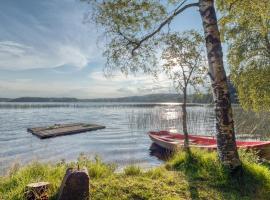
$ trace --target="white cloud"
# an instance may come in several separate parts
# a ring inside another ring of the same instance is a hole
[[[143,74],[139,74],[136,76],[128,75],[130,76],[125,76],[125,75],[120,73],[120,72],[115,73],[113,77],[106,78],[103,73],[99,71],[95,71],[90,74],[89,77],[96,85],[100,85],[107,86],[107,92],[109,88],[113,89],[118,96],[139,95],[147,94],[152,93],[167,93],[173,91],[174,91],[171,83],[172,83],[163,73],[159,74],[158,78],[156,79],[149,75]]]
[[[87,24],[83,24],[83,16],[86,11],[87,6],[79,1],[75,0],[65,0],[61,1],[57,0],[45,1],[30,0],[23,3],[19,1],[6,1],[1,4],[0,11],[1,15],[0,26],[5,28],[0,30],[0,69],[19,70],[41,68],[52,68],[63,65],[68,65],[80,68],[84,67],[90,62],[102,61],[101,50],[96,47],[97,32],[93,25]]]
[[[164,78],[163,76],[163,80],[156,80],[149,76],[143,75],[137,77],[129,76],[126,79],[124,75],[119,74],[119,77],[115,80],[106,79],[102,74],[102,72],[94,72],[88,77],[94,77],[95,79],[90,78],[90,80],[81,82],[81,81],[60,80],[56,79],[50,79],[50,81],[45,81],[34,78],[28,77],[23,78],[17,77],[13,79],[0,80],[0,89],[2,97],[13,97],[30,96],[53,97],[66,97],[89,98],[117,97],[135,95],[142,95],[152,93],[166,93],[170,92],[171,88],[170,81]]]
[[[165,74],[162,73],[158,75],[158,77],[156,80],[153,76],[141,73],[139,73],[135,75],[127,75],[127,76],[119,71],[115,72],[112,76],[108,77],[106,77],[102,71],[93,71],[95,72],[91,72],[88,77],[93,80],[100,81],[108,81],[117,82],[130,81],[137,82],[141,81],[146,82],[161,81],[168,80]]]
[[[71,46],[60,46],[58,53],[59,55],[59,59],[62,60],[63,64],[61,65],[68,64],[81,68],[86,66],[89,60],[87,55],[78,48],[75,48]]]
[[[12,41],[0,41],[0,69],[21,70],[25,69],[42,68],[52,68],[63,65],[70,65],[81,68],[87,65],[89,59],[87,53],[83,52],[77,47],[69,45],[56,45],[49,51],[45,50],[41,50],[34,47]]]
[[[0,41],[0,55],[3,54],[16,56],[20,56],[27,52],[27,51],[31,50],[31,47],[25,46],[21,44],[11,41]]]

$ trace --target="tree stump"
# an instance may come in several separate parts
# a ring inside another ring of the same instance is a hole
[[[68,168],[62,182],[60,189],[58,200],[89,200],[89,177],[88,172],[86,168],[80,169],[82,170],[78,169]]]
[[[27,185],[26,188],[25,196],[26,200],[47,200],[49,199],[48,192],[49,187],[50,183],[48,182],[40,182],[36,183],[32,183]]]

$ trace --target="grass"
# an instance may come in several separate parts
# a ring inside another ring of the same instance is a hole
[[[92,160],[87,159],[85,156],[81,155],[77,162],[69,163],[62,162],[57,164],[41,164],[36,162],[24,167],[20,167],[16,166],[11,169],[9,175],[0,178],[0,200],[16,200],[23,199],[23,194],[25,186],[30,182],[43,181],[48,181],[52,184],[49,193],[51,199],[57,199],[57,192],[66,169],[68,167],[86,166],[88,170],[90,178],[90,192],[92,200],[149,200],[200,199],[246,199],[269,199],[270,193],[270,169],[268,165],[258,162],[255,154],[240,152],[243,163],[243,174],[241,178],[233,178],[226,169],[223,168],[218,161],[215,152],[209,152],[193,150],[191,155],[181,152],[177,153],[173,158],[164,165],[147,171],[143,170],[137,166],[130,166],[126,168],[120,173],[115,172],[116,166],[101,162],[99,158]]]
[[[124,174],[128,176],[136,176],[141,174],[141,170],[139,166],[132,165],[127,167],[124,169]]]
[[[232,177],[228,171],[220,164],[218,160],[215,152],[210,153],[199,151],[193,150],[191,155],[184,153],[177,154],[173,159],[166,164],[166,168],[170,170],[172,169],[178,171],[183,172],[185,176],[191,187],[190,191],[192,196],[196,199],[200,195],[198,195],[202,190],[202,188],[209,188],[209,190],[215,190],[218,195],[220,199],[269,199],[270,191],[270,168],[263,164],[258,163],[257,155],[253,153],[241,151],[240,153],[243,166],[243,173],[242,177]]]

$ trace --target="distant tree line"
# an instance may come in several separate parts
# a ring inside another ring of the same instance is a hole
[[[159,102],[183,102],[183,95],[181,95],[174,93],[161,93],[163,94],[157,93],[159,94],[149,94],[141,96],[131,96],[127,97],[111,98],[100,98],[86,99],[70,98],[66,97],[58,98],[54,98],[48,97],[50,98],[40,97],[30,97],[10,98],[0,98],[0,102],[61,102],[67,102],[65,103],[72,102],[154,102],[152,103]],[[201,103],[212,104],[213,102],[213,95],[209,92],[205,92],[207,93],[193,94],[187,95],[187,102],[190,103]],[[230,81],[228,81],[229,85],[229,89],[231,93],[231,99],[232,103],[238,103],[238,99],[235,87],[233,85]]]

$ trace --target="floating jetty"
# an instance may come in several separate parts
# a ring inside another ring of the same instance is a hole
[[[74,123],[70,124],[55,124],[51,126],[43,127],[28,128],[27,131],[35,135],[41,139],[44,139],[54,137],[67,135],[80,133],[90,131],[92,131],[105,128],[105,126],[95,124],[79,123]]]

